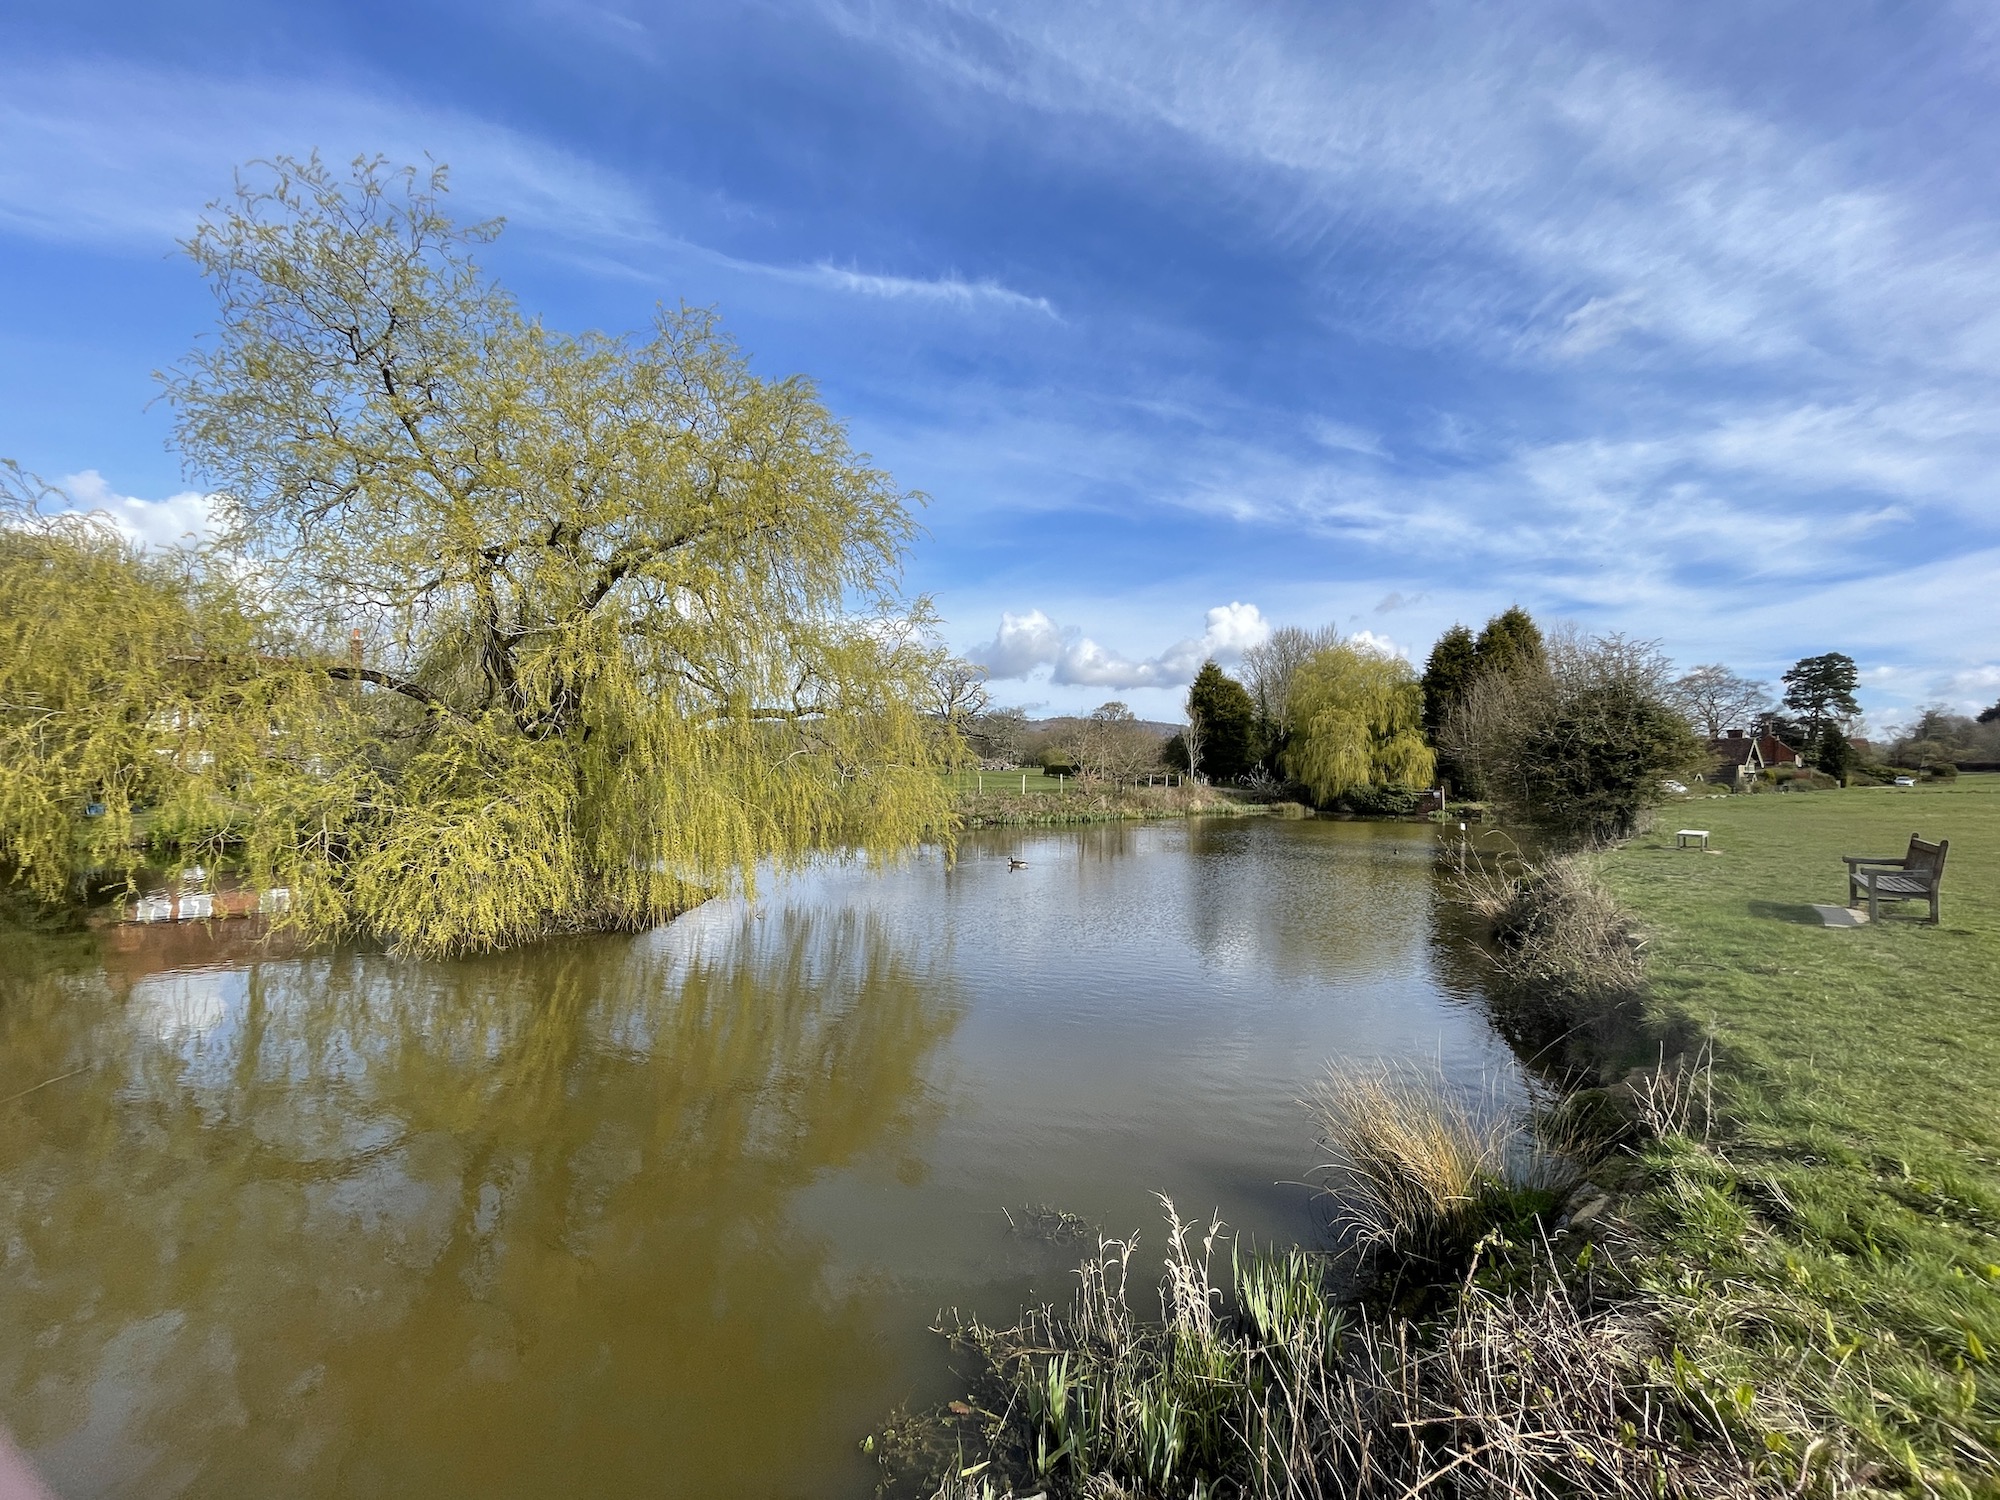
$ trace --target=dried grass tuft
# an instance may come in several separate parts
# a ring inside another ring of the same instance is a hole
[[[1233,1299],[1210,1276],[1220,1225],[1187,1226],[1164,1200],[1170,1231],[1159,1324],[1135,1317],[1125,1295],[1133,1241],[1106,1241],[1084,1265],[1069,1309],[1039,1308],[1011,1330],[965,1324],[956,1336],[981,1356],[990,1388],[982,1396],[984,1456],[942,1475],[932,1500],[1063,1500],[1176,1495],[1237,1495],[1259,1500],[1415,1500],[1428,1496],[1674,1500],[1776,1493],[1778,1479],[1733,1445],[1711,1399],[1667,1360],[1646,1306],[1631,1300],[1594,1312],[1557,1278],[1501,1293],[1469,1287],[1432,1321],[1358,1319],[1328,1296],[1321,1259],[1308,1255],[1231,1257]]]
[[[1511,1224],[1547,1207],[1582,1175],[1566,1154],[1543,1143],[1520,1112],[1503,1106],[1498,1099],[1451,1085],[1436,1066],[1384,1063],[1335,1065],[1311,1101],[1323,1143],[1335,1157],[1323,1170],[1339,1205],[1337,1220],[1361,1248],[1432,1263],[1462,1256],[1489,1229]]]

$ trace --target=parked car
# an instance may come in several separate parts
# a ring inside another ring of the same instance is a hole
[[[1914,777],[1899,776],[1894,778],[1893,785],[1900,787],[1912,787],[1917,784]]]

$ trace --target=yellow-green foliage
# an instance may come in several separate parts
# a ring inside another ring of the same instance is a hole
[[[1287,771],[1324,803],[1358,786],[1428,785],[1435,771],[1434,755],[1422,735],[1422,691],[1407,661],[1346,642],[1319,649],[1298,668],[1288,697],[1295,729],[1286,753]]]
[[[133,861],[134,812],[142,806],[182,820],[209,803],[216,736],[202,705],[245,697],[245,686],[225,664],[243,657],[252,626],[224,578],[209,579],[191,553],[139,554],[105,517],[67,512],[59,494],[0,461],[0,866],[44,900],[61,899],[81,868],[123,872]]]
[[[10,465],[0,472],[6,511],[0,522],[0,790],[0,855],[37,894],[52,899],[64,893],[78,860],[94,865],[116,855],[129,842],[133,802],[153,795],[167,769],[159,755],[169,747],[149,712],[133,712],[132,704],[154,701],[158,717],[171,722],[174,713],[158,677],[157,659],[191,633],[186,601],[165,569],[144,567],[107,521],[40,514],[44,493]],[[84,817],[92,802],[106,809],[101,817]]]
[[[856,452],[804,379],[761,380],[705,312],[662,312],[645,338],[558,334],[523,316],[469,255],[497,226],[455,227],[438,206],[444,183],[362,161],[344,178],[317,162],[279,162],[212,212],[187,247],[218,297],[218,333],[165,378],[184,455],[223,492],[224,543],[171,567],[139,560],[99,532],[76,560],[79,622],[35,635],[31,583],[8,596],[9,674],[43,674],[92,707],[91,756],[33,757],[6,806],[5,852],[59,886],[59,823],[74,839],[84,785],[114,784],[121,820],[139,785],[170,761],[190,786],[162,823],[191,850],[240,850],[254,877],[293,887],[295,922],[316,937],[365,932],[420,953],[492,947],[567,928],[650,923],[754,868],[835,843],[885,853],[954,830],[947,773],[964,759],[959,737],[919,708],[938,653],[924,642],[929,606],[897,591],[913,500]],[[115,613],[132,644],[88,643],[96,677],[74,671],[68,637]],[[172,612],[200,596],[233,628],[214,641]],[[200,752],[197,764],[156,753],[163,713]],[[51,521],[15,532],[46,547],[89,528]]]

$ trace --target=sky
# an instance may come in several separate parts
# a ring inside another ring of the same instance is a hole
[[[936,602],[949,644],[991,668],[996,701],[1063,713],[1119,697],[1146,717],[1175,719],[1191,672],[1209,655],[1230,666],[1275,625],[1335,625],[1420,661],[1441,629],[1520,603],[1541,619],[1655,639],[1681,665],[1718,661],[1768,680],[1805,654],[1848,652],[1877,723],[1934,700],[1968,711],[2000,699],[2000,7],[1941,3],[1411,4],[818,0],[143,5],[11,0],[0,12],[0,451],[155,541],[202,525],[205,477],[182,470],[154,378],[213,323],[213,301],[175,245],[243,162],[280,153],[448,162],[456,212],[508,221],[483,258],[528,310],[563,328],[639,329],[659,303],[713,306],[764,375],[808,374],[874,460],[928,499],[905,583]]]

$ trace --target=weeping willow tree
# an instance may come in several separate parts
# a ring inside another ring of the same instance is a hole
[[[920,707],[937,653],[924,644],[929,608],[898,590],[913,500],[855,452],[806,379],[761,380],[706,312],[664,310],[644,336],[562,335],[525,316],[472,259],[497,225],[458,226],[443,211],[444,178],[363,161],[341,175],[315,159],[271,163],[209,213],[186,247],[216,293],[216,334],[163,378],[189,468],[219,491],[223,537],[174,564],[118,554],[100,533],[85,550],[150,601],[127,628],[143,635],[60,777],[40,761],[19,806],[74,825],[93,777],[118,784],[119,817],[146,782],[187,849],[239,855],[254,878],[291,887],[295,921],[313,937],[369,933],[415,953],[498,947],[555,931],[651,924],[770,861],[838,843],[882,854],[953,830],[945,771],[963,754],[957,735]],[[59,842],[46,834],[31,858],[45,863]]]
[[[175,762],[175,733],[186,724],[190,696],[162,673],[167,659],[212,645],[227,653],[239,640],[203,640],[196,582],[177,557],[145,559],[105,517],[68,511],[63,496],[8,462],[0,463],[0,863],[43,900],[60,900],[79,871],[118,863],[128,856],[135,807],[169,799],[181,781]]]
[[[1321,647],[1294,670],[1287,699],[1294,729],[1285,753],[1286,771],[1323,803],[1363,787],[1426,786],[1435,772],[1434,754],[1423,738],[1423,694],[1412,668],[1399,658],[1344,642]]]

